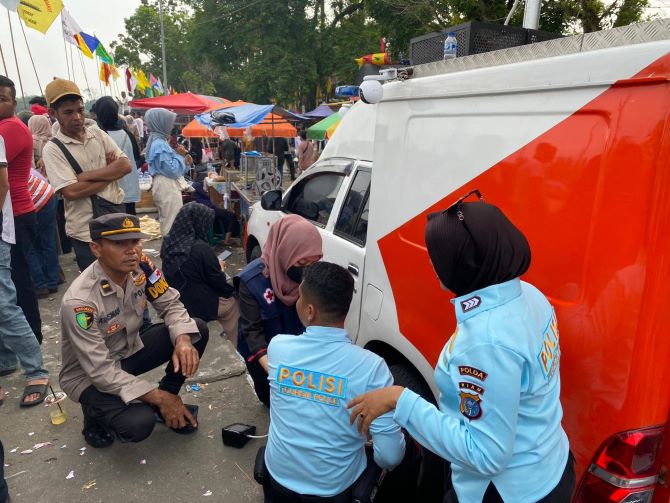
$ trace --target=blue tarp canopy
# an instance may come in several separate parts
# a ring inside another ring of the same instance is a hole
[[[235,116],[235,123],[229,123],[225,124],[226,127],[235,128],[243,128],[261,123],[266,117],[270,113],[275,109],[275,105],[267,105],[246,104],[232,107],[223,105],[222,110]],[[195,119],[202,125],[213,129],[216,125],[213,121],[212,114],[218,112],[218,110],[195,115]]]

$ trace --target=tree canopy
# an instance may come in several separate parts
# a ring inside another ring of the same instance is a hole
[[[276,102],[286,106],[310,108],[331,95],[335,86],[355,83],[358,70],[354,58],[379,51],[381,38],[385,36],[391,56],[395,59],[407,54],[411,38],[469,21],[503,23],[515,0],[164,0],[164,21],[168,83],[177,89],[263,103]],[[593,31],[640,21],[649,0],[547,0],[543,0],[539,29],[562,34]],[[162,75],[158,0],[143,0],[134,14],[124,21],[126,30],[112,46],[116,62],[145,68],[158,76]],[[521,26],[524,1],[520,0],[510,25]]]

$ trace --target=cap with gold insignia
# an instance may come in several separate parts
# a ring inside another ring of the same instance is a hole
[[[104,215],[90,221],[89,227],[92,240],[103,239],[115,240],[136,239],[150,239],[149,235],[142,233],[140,226],[139,219],[134,215],[118,213]]]

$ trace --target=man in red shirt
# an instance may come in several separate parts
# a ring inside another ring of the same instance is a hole
[[[27,257],[34,245],[37,226],[35,207],[27,185],[33,160],[33,140],[29,129],[15,116],[16,102],[16,94],[13,82],[5,77],[0,77],[0,135],[5,139],[10,192],[14,218],[16,242],[11,251],[12,280],[17,289],[17,303],[22,309],[28,322],[38,341],[42,343],[41,321],[35,287],[30,274]]]

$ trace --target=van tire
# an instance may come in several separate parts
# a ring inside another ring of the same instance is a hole
[[[408,388],[426,400],[434,404],[436,404],[435,398],[430,388],[418,372],[409,363],[398,363],[389,366],[389,369],[394,379],[394,384]]]
[[[259,244],[255,243],[254,245],[249,252],[247,258],[247,263],[249,263],[262,256],[262,250]]]

